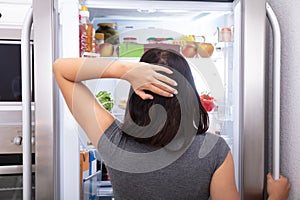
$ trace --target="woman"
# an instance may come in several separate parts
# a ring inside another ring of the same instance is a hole
[[[170,50],[152,49],[143,54],[140,63],[130,63],[118,61],[112,61],[101,59],[61,59],[56,61],[54,65],[55,77],[70,110],[91,141],[99,150],[108,168],[116,199],[194,199],[231,200],[240,199],[235,184],[233,158],[228,146],[222,138],[205,132],[208,128],[208,116],[200,102],[188,64],[182,56]],[[97,78],[117,78],[129,81],[132,86],[128,101],[128,105],[125,116],[124,124],[120,124],[114,117],[101,106],[90,91],[80,82]],[[169,86],[177,87],[177,90]]]

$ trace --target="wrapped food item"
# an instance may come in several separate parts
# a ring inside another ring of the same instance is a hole
[[[99,91],[97,95],[96,93],[96,97],[97,99],[100,103],[106,110],[111,111],[114,105],[114,103],[111,93],[106,91],[100,91],[100,93]]]

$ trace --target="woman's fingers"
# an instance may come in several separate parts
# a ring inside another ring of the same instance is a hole
[[[162,89],[162,88],[157,86],[153,84],[150,85],[149,84],[146,88],[142,88],[144,89],[152,91],[152,92],[165,97],[173,97],[174,95],[174,93],[172,92],[167,91],[169,90]]]
[[[166,83],[173,86],[177,86],[176,80],[175,82],[173,79],[172,79],[162,74],[158,73],[156,73],[155,76],[156,79]]]
[[[159,95],[167,97],[170,97],[178,93],[176,89],[172,87],[177,86],[177,85],[176,81],[172,80],[172,79],[165,75],[159,72],[163,72],[167,74],[171,74],[173,73],[170,69],[161,66],[144,63],[141,66],[139,62],[139,65],[134,67],[128,71],[127,72],[127,73],[123,75],[122,79],[129,81],[134,89],[137,95],[138,95],[143,99],[151,99],[154,97],[146,93],[142,90],[148,90]]]
[[[141,90],[137,89],[139,90],[135,90],[135,93],[139,96],[144,100],[151,99],[153,99],[153,96],[144,92],[145,91]]]
[[[160,89],[170,94],[177,94],[178,92],[177,90],[171,87],[163,82],[157,80],[153,82],[152,85],[155,86],[155,87]]]
[[[167,73],[168,74],[172,74],[173,72],[169,69],[165,67],[156,65],[153,65],[153,70]]]
[[[267,181],[274,181],[273,177],[272,177],[271,173],[268,173],[267,176]]]

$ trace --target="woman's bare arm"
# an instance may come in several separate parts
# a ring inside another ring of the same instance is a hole
[[[240,199],[236,186],[234,174],[234,164],[231,152],[228,152],[228,154],[226,158],[220,167],[217,169],[213,175],[211,182],[210,189],[211,199],[214,200],[238,200]]]
[[[56,80],[63,95],[67,105],[75,118],[82,128],[84,129],[93,145],[97,146],[98,141],[103,133],[112,123],[114,119],[112,115],[101,106],[95,97],[90,91],[81,81],[100,78],[117,78],[129,81],[137,94],[144,99],[149,99],[154,98],[150,95],[145,93],[144,90],[149,90],[160,95],[168,97],[173,95],[177,91],[168,85],[176,85],[176,82],[157,72],[173,73],[169,69],[159,66],[142,63],[133,63],[101,59],[79,58],[65,58],[63,59],[58,59],[54,64],[53,69]]]

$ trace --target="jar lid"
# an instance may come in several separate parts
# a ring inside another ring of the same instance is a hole
[[[81,6],[81,11],[88,11],[88,7],[86,6]]]
[[[231,29],[229,28],[222,28],[221,31],[224,32],[231,32]]]
[[[95,36],[94,37],[99,40],[104,40],[104,34],[102,33],[95,33]]]
[[[99,26],[109,26],[114,27],[117,25],[113,23],[100,23],[96,25]]]

